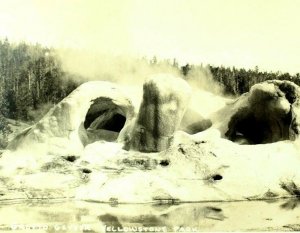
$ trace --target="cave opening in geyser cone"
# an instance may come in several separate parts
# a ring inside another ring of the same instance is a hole
[[[120,132],[123,128],[125,124],[126,120],[126,116],[125,111],[122,107],[115,104],[112,99],[108,98],[101,97],[94,100],[87,113],[83,124],[85,131],[86,129],[86,133],[88,144],[99,140],[112,141],[116,141],[118,137]]]
[[[229,122],[228,126],[228,130],[225,135],[228,139],[239,144],[260,144],[271,143],[284,140],[294,140],[291,135],[291,129],[293,117],[292,110],[290,110],[287,114],[277,113],[274,111],[265,111],[263,107],[255,109],[247,108],[242,108],[234,115]]]

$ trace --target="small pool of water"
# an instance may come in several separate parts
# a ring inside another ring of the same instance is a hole
[[[300,199],[285,199],[270,202],[266,201],[228,202],[192,203],[187,204],[171,205],[129,204],[112,205],[96,203],[76,201],[38,202],[7,203],[3,202],[0,205],[0,232],[113,232],[186,232],[209,231],[264,231],[268,230],[277,231],[300,231]]]

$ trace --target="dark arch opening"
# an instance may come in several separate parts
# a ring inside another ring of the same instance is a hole
[[[292,82],[275,80],[271,80],[263,83],[254,85],[249,92],[241,97],[246,102],[239,102],[244,105],[238,109],[231,118],[228,125],[228,130],[225,135],[229,139],[240,144],[258,144],[271,143],[286,140],[296,140],[299,134],[298,114],[294,107],[298,108],[299,102],[299,87]]]
[[[228,130],[225,135],[228,139],[239,144],[262,144],[275,142],[283,140],[287,140],[292,139],[290,136],[291,126],[293,117],[292,111],[285,115],[282,115],[275,112],[269,112],[263,113],[256,109],[252,110],[247,108],[242,108],[232,117],[228,125]]]
[[[124,126],[126,121],[126,117],[123,115],[119,113],[114,109],[107,109],[107,110],[99,112],[95,114],[92,115],[94,116],[87,115],[85,120],[84,123],[84,128],[87,129],[91,129],[95,130],[100,129],[107,130],[115,132],[120,132]]]
[[[111,117],[102,127],[102,129],[109,130],[116,132],[120,132],[124,126],[126,121],[126,117],[118,113],[117,113]]]
[[[83,127],[86,132],[86,136],[84,137],[85,145],[92,143],[99,140],[112,141],[117,140],[119,133],[123,128],[125,124],[126,120],[126,116],[123,109],[119,106],[114,103],[112,99],[101,97],[94,100],[87,113],[85,119],[83,123]]]

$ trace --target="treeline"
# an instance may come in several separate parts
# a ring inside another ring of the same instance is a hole
[[[13,119],[31,120],[29,113],[32,110],[37,110],[41,104],[57,102],[70,93],[76,86],[70,77],[68,77],[69,74],[63,71],[61,64],[53,49],[46,48],[39,45],[29,45],[25,43],[21,43],[16,45],[12,44],[11,45],[7,39],[0,42],[0,93],[1,97],[0,104],[1,114],[5,117]]]
[[[298,85],[300,85],[300,75],[299,73],[292,75],[288,73],[274,72],[265,72],[259,71],[259,69],[256,65],[255,69],[249,69],[247,70],[242,68],[242,69],[233,68],[217,67],[210,66],[210,70],[215,80],[223,86],[226,93],[229,93],[235,95],[239,95],[249,91],[254,84],[262,82],[268,80],[275,80],[273,79],[281,80],[285,80],[292,81]]]
[[[220,66],[222,67],[208,65],[209,72],[211,73],[213,80],[217,82],[222,88],[226,94],[237,96],[249,91],[254,84],[262,82],[268,80],[275,80],[273,79],[281,80],[285,80],[292,81],[300,86],[300,74],[298,73],[294,75],[287,73],[282,73],[278,71],[276,72],[263,72],[259,70],[258,66],[255,67],[255,69],[249,69],[247,70],[243,68],[239,69],[234,67],[233,68]],[[199,66],[196,66],[187,64],[187,65],[181,67],[181,72],[184,76],[188,76],[194,69],[199,69]]]
[[[6,144],[3,141],[10,130],[5,118],[27,121],[36,121],[34,112],[38,110],[42,106],[46,104],[56,103],[69,94],[77,86],[71,78],[69,74],[63,71],[61,63],[55,54],[54,49],[46,48],[38,44],[34,45],[30,45],[25,43],[13,44],[6,39],[0,41],[0,147],[2,137],[2,144]]]

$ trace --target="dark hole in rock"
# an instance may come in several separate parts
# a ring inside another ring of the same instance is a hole
[[[96,115],[98,116],[94,118],[90,124],[90,122],[92,118],[86,118],[86,120],[84,124],[85,129],[92,130],[104,130],[116,132],[120,132],[124,126],[126,121],[126,117],[119,113],[115,112],[115,110],[112,110],[108,109],[108,110],[100,112]]]
[[[108,130],[116,132],[120,132],[121,130],[124,126],[126,119],[123,115],[116,113],[118,114],[113,115],[101,128],[105,130]]]
[[[102,97],[94,100],[93,103],[88,111],[83,124],[82,130],[86,130],[86,136],[82,136],[85,145],[100,140],[111,141],[115,141],[118,137],[120,132],[123,128],[125,124],[126,120],[126,116],[122,108],[114,103],[112,99]]]
[[[235,142],[239,144],[260,144],[276,142],[278,141],[291,139],[290,134],[293,115],[292,110],[287,114],[282,114],[274,112],[268,111],[268,106],[261,106],[254,109],[246,108],[241,108],[231,119],[228,125],[228,130],[225,135],[228,139]]]
[[[169,165],[170,161],[169,163],[169,160],[161,160],[159,164],[162,166],[164,166],[164,167]]]
[[[289,85],[291,84],[285,82],[279,85],[279,89],[285,93],[285,97],[289,102],[289,103],[293,104],[297,99],[297,94],[296,87],[293,85]]]
[[[181,147],[179,147],[178,150],[180,153],[185,154],[186,154],[186,151]]]
[[[73,155],[71,155],[63,157],[64,159],[70,162],[74,162],[77,158],[77,157]]]
[[[207,143],[207,141],[202,141],[204,140],[200,141],[196,141],[195,144],[197,145],[205,143]]]
[[[213,180],[216,180],[214,181],[218,180],[222,180],[223,178],[221,175],[217,174],[216,174],[212,176]]]
[[[88,174],[92,172],[90,169],[84,168],[83,167],[82,172]]]
[[[217,207],[207,206],[209,207],[205,207],[208,209],[212,211],[218,212],[222,212],[222,209],[221,209]]]
[[[84,123],[84,128],[87,129],[88,129],[95,119],[99,116],[105,113],[107,110],[98,111],[96,112],[90,113],[90,110],[89,110],[89,111],[86,116]],[[91,109],[93,105],[92,104],[91,108],[89,108]]]

